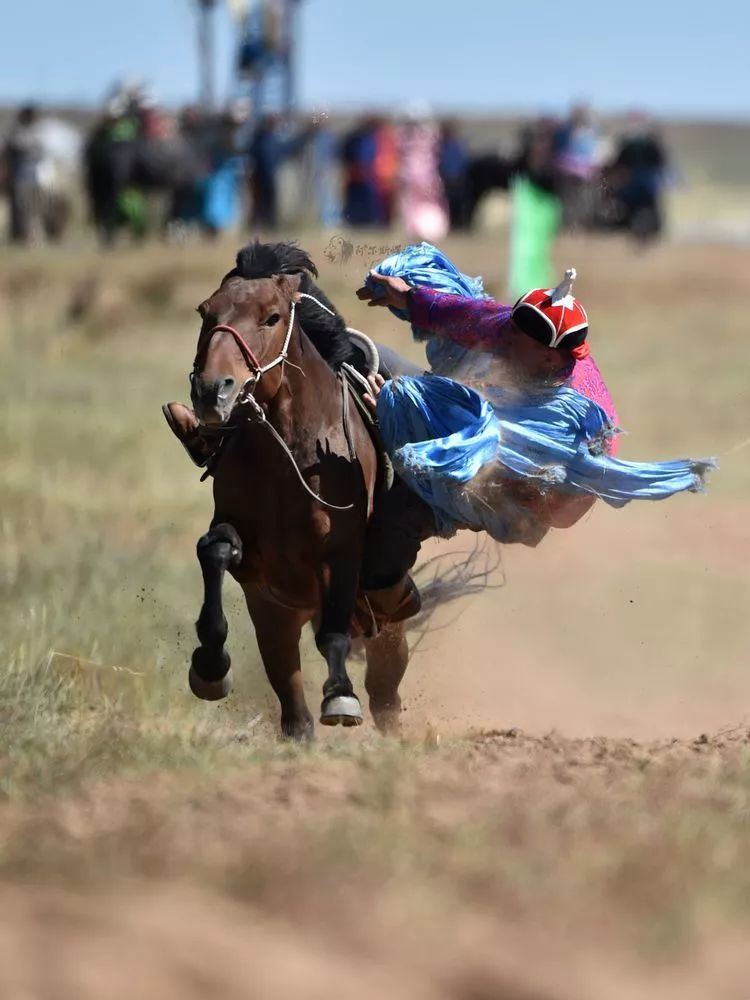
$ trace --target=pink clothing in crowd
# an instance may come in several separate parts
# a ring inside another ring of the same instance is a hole
[[[399,167],[398,199],[401,218],[410,240],[436,242],[445,237],[450,227],[443,183],[439,173],[439,149],[440,135],[437,126],[431,123],[421,122],[402,125],[398,135]]]

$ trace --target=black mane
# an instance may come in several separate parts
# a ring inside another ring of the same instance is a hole
[[[263,243],[256,240],[241,249],[237,254],[235,271],[231,272],[232,275],[247,279],[262,278],[280,274],[309,273],[317,278],[318,270],[308,254],[294,243]]]
[[[312,279],[318,276],[318,270],[308,253],[293,243],[262,243],[256,240],[241,249],[237,255],[235,268],[224,277],[223,281],[236,277],[250,280],[286,274],[301,274],[300,292],[312,295],[335,314],[331,315],[310,299],[302,298],[297,305],[297,312],[303,330],[325,361],[336,370],[346,361],[361,369],[362,354],[352,344],[346,331],[346,322],[332,303]]]

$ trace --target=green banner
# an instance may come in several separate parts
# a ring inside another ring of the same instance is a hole
[[[555,285],[552,257],[552,247],[561,222],[561,206],[558,198],[535,185],[527,177],[516,178],[512,188],[511,201],[512,213],[508,286],[514,300],[535,287],[551,287]]]

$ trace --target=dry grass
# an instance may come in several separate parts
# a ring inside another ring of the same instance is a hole
[[[750,777],[746,715],[750,692],[742,608],[748,604],[747,452],[729,454],[707,497],[596,515],[574,531],[557,535],[535,552],[505,550],[494,582],[506,585],[438,615],[414,660],[406,684],[406,742],[390,745],[371,733],[326,733],[312,752],[279,745],[272,736],[273,711],[238,594],[228,589],[238,692],[223,706],[191,701],[184,684],[201,584],[192,550],[210,515],[210,495],[160,422],[159,402],[182,395],[196,331],[192,309],[227,268],[232,246],[182,250],[9,257],[0,280],[0,350],[5,378],[0,407],[3,477],[0,498],[0,833],[0,870],[5,878],[0,979],[6,996],[61,997],[323,996],[335,988],[359,997],[555,1000],[620,997],[737,997],[750,990],[740,942],[748,933]],[[640,256],[624,243],[596,242],[561,245],[559,257],[576,263],[595,330],[596,348],[629,431],[626,457],[725,452],[746,438],[745,281],[750,254],[735,250],[664,246]],[[361,268],[356,258],[346,268],[326,263],[324,285],[350,308],[350,321],[419,356],[395,322],[350,298]],[[449,248],[466,270],[483,272],[492,291],[502,291],[502,259],[490,238]],[[308,642],[304,659],[314,701],[322,668]],[[516,732],[467,735],[472,725],[496,730],[520,725],[532,735]],[[98,673],[95,664],[120,666],[140,675]]]

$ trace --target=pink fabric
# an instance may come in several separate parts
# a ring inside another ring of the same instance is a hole
[[[614,425],[618,427],[618,414],[613,400],[594,358],[591,355],[585,359],[574,364],[572,372],[565,384],[587,398],[601,406]],[[618,453],[618,438],[614,438],[610,442],[609,453],[614,456]]]
[[[443,184],[438,170],[439,134],[436,125],[425,124],[408,124],[401,127],[398,136],[399,168],[399,206],[404,226],[410,239],[436,242],[447,234],[449,224]]]

